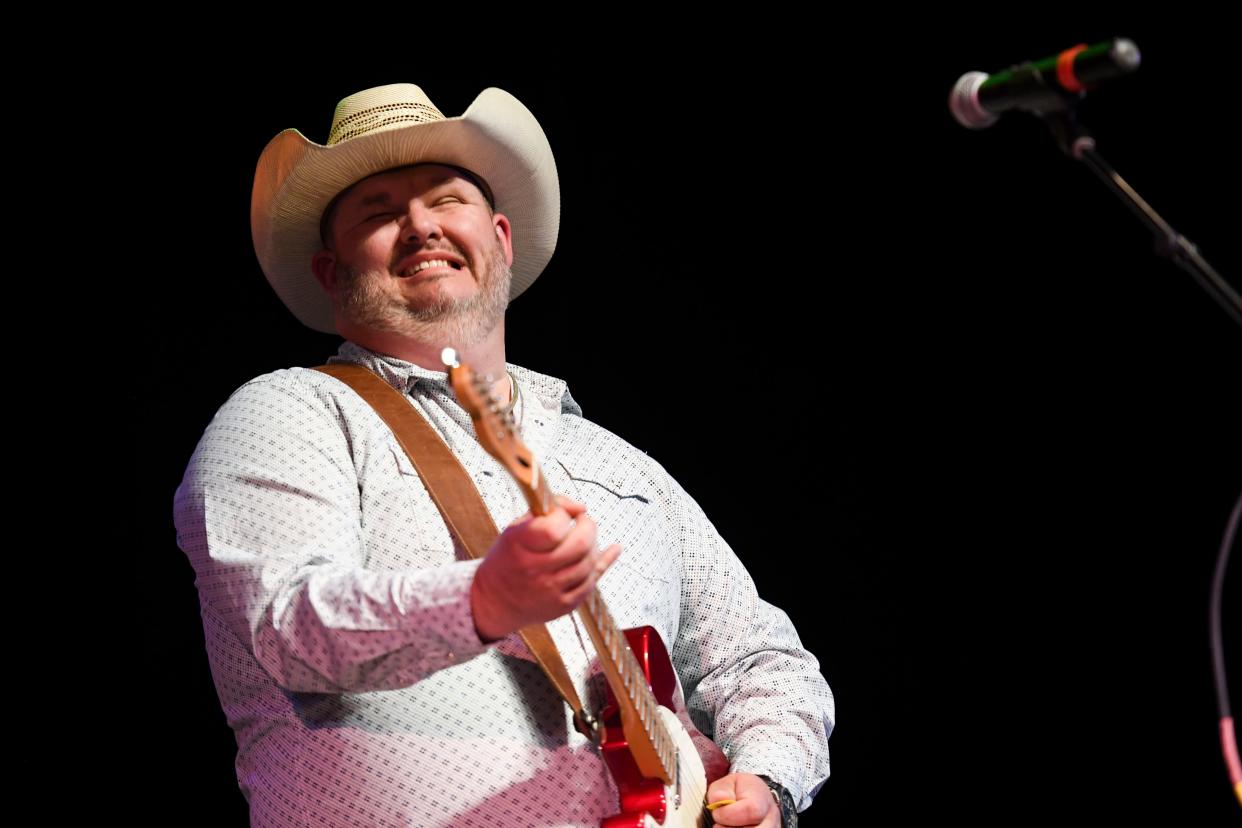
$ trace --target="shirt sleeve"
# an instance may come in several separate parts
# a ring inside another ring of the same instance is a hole
[[[732,771],[767,776],[786,788],[803,811],[829,776],[828,740],[835,722],[835,700],[816,659],[804,646],[786,613],[760,598],[751,576],[699,507],[672,478],[667,476],[682,562],[682,582],[679,630],[671,655],[683,685],[688,709],[697,726],[713,738],[729,759]]]
[[[291,691],[335,693],[389,690],[407,686],[436,671],[482,652],[488,646],[479,640],[470,609],[470,589],[479,561],[460,561],[427,570],[377,570],[368,568],[362,530],[358,478],[339,411],[292,372],[278,372],[244,384],[219,410],[194,452],[174,502],[178,542],[194,568],[203,610],[217,615],[279,685]]]

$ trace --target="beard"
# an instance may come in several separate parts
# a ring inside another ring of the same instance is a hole
[[[511,269],[505,262],[503,250],[498,243],[476,274],[479,280],[479,290],[466,299],[453,298],[437,288],[429,299],[418,302],[392,289],[394,277],[386,270],[360,271],[344,266],[339,271],[337,300],[341,314],[352,323],[360,327],[394,333],[420,342],[450,346],[460,349],[470,347],[482,341],[502,319],[509,300]]]

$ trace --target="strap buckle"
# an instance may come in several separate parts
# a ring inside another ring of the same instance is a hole
[[[599,719],[584,708],[574,713],[575,728],[583,735],[593,742],[597,746],[601,746],[604,734],[602,724]]]

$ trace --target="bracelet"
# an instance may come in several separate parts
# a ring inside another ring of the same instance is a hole
[[[777,803],[781,818],[782,828],[797,828],[797,810],[791,794],[781,785],[768,777],[760,775],[759,778],[765,782]]]

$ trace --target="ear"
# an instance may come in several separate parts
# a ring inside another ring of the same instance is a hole
[[[512,235],[512,230],[511,225],[507,217],[500,213],[496,213],[492,216],[494,228],[504,252],[507,265],[512,266],[513,260]]]
[[[329,249],[325,248],[315,253],[312,259],[312,273],[323,289],[331,298],[335,293],[337,278],[337,264],[336,255]]]

